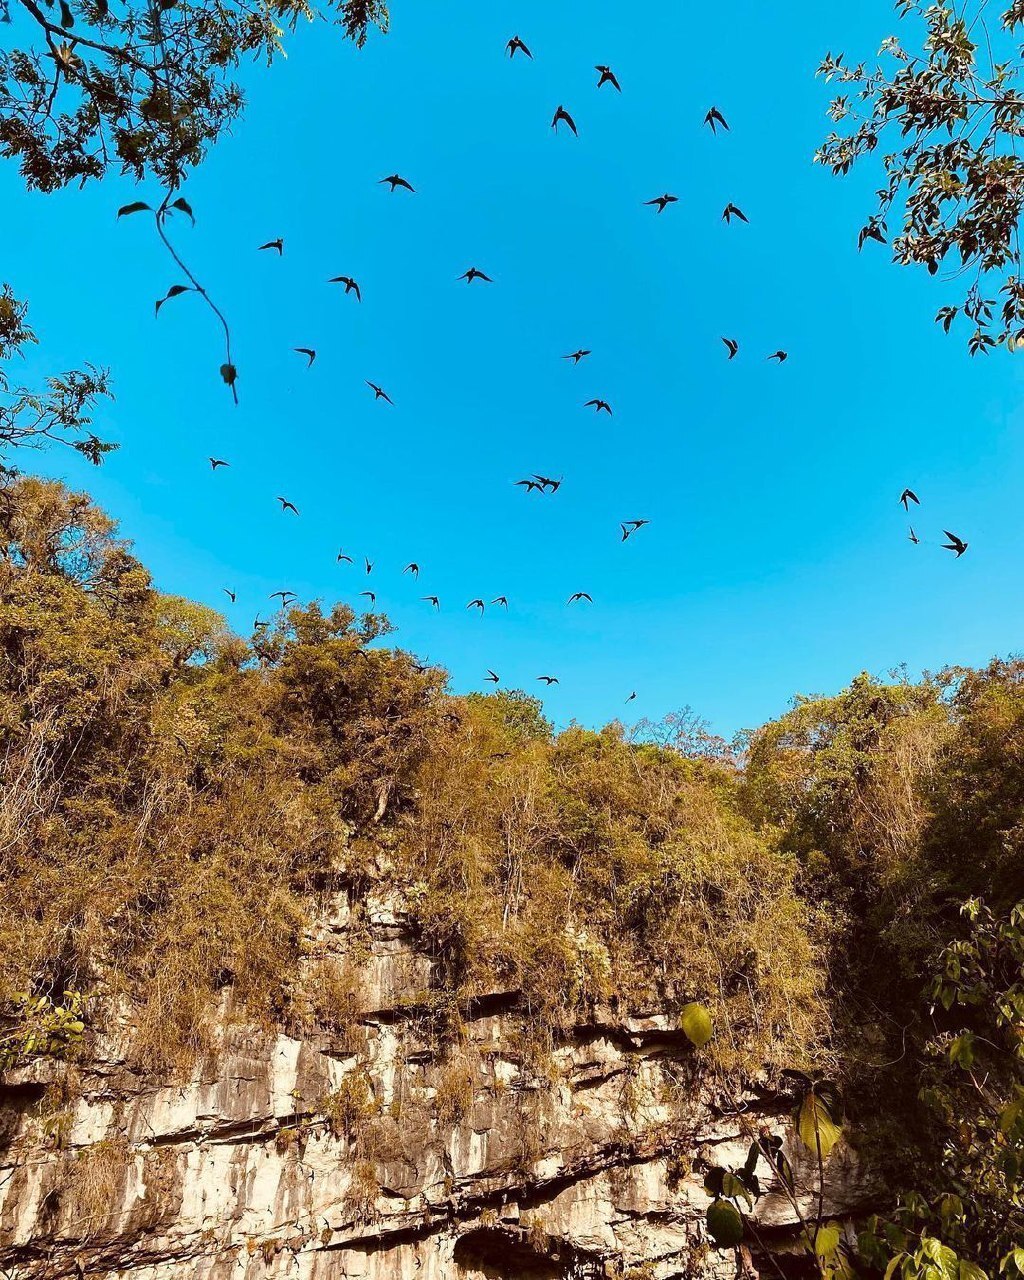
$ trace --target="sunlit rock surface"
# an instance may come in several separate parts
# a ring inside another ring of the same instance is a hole
[[[304,1036],[260,1032],[237,1024],[225,1005],[214,1047],[185,1083],[153,1083],[134,1069],[110,1036],[81,1064],[74,1104],[62,1110],[45,1088],[60,1072],[47,1063],[7,1075],[0,1089],[0,1267],[9,1279],[120,1274],[139,1280],[254,1280],[262,1276],[304,1280],[495,1280],[631,1276],[638,1280],[737,1275],[735,1251],[718,1252],[706,1241],[703,1172],[708,1164],[742,1165],[749,1141],[676,1025],[676,1006],[625,1013],[604,1010],[589,1024],[567,1028],[544,1054],[525,1050],[518,992],[485,992],[461,1010],[465,1038],[454,1046],[431,1018],[432,963],[417,950],[401,914],[379,905],[361,919],[358,943],[344,899],[314,942],[355,976],[355,1018],[343,1034],[314,1027]],[[873,1191],[850,1152],[839,1150],[830,1159],[825,1211],[851,1215],[868,1207]],[[755,1209],[759,1237],[785,1263],[796,1233],[793,1209],[761,1168],[767,1190]],[[792,1100],[758,1090],[744,1095],[745,1121],[784,1132]],[[742,1260],[751,1276],[764,1268],[756,1249]]]

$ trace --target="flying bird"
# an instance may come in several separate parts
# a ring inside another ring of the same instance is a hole
[[[283,608],[289,600],[293,600],[297,598],[295,594],[289,591],[282,591],[271,592],[268,598],[272,599],[276,598],[280,598]]]
[[[729,131],[729,126],[723,115],[716,106],[712,106],[708,111],[704,119],[704,124],[710,127],[713,133],[717,132],[716,125],[720,125],[727,131]]]
[[[773,353],[766,358],[769,360],[776,360],[780,364],[784,363],[788,358],[788,352],[781,349]]]
[[[909,526],[909,532],[908,537],[911,542],[916,545],[919,544],[919,539],[916,534],[912,526]]]
[[[415,190],[407,180],[397,174],[393,174],[379,180],[379,185],[385,183],[390,184],[390,189],[392,193],[399,187],[406,189],[411,193]]]
[[[424,601],[431,603],[436,610],[439,610],[439,598],[435,595],[429,595],[420,598]]]
[[[514,35],[507,43],[506,48],[509,58],[513,59],[517,51],[523,53],[528,58],[532,59],[533,56],[530,50],[518,35]]]
[[[346,297],[351,291],[355,293],[357,300],[361,302],[361,292],[359,284],[352,277],[343,275],[329,279],[328,283],[337,283],[345,285],[345,291]]]
[[[482,615],[485,610],[485,605],[483,600],[479,598],[471,600],[467,605],[466,610],[474,607],[478,607]]]
[[[229,599],[232,604],[236,603],[236,593],[226,588],[220,589],[227,595]]]
[[[603,411],[607,413],[611,416],[612,412],[610,405],[605,401],[601,399],[593,399],[585,403],[584,407],[594,407],[597,414]]]
[[[591,595],[586,592],[575,592],[568,599],[567,604],[572,604],[584,600],[593,603]]]
[[[418,578],[420,569],[419,564],[415,562],[411,562],[403,569],[403,573],[411,573],[414,578]]]
[[[739,347],[738,341],[726,337],[722,337],[721,340],[725,345],[729,352],[728,360],[732,360],[737,355]]]
[[[375,400],[382,399],[388,403],[393,405],[394,403],[385,391],[378,385],[368,380],[365,380],[367,385],[374,391]]]
[[[905,508],[905,511],[909,511],[909,503],[912,502],[917,505],[920,505],[920,500],[914,491],[906,487],[901,494],[899,500]]]
[[[574,121],[570,114],[566,111],[562,105],[559,105],[553,117],[551,124],[551,128],[557,132],[558,125],[560,121],[564,121],[568,126],[575,136],[579,135]]]
[[[311,367],[315,360],[317,354],[314,349],[301,347],[293,349],[296,353],[305,355],[307,358],[307,368]]]
[[[538,481],[542,488],[549,490],[552,493],[557,492],[562,483],[562,479],[555,479],[535,474],[533,478]]]
[[[658,206],[658,213],[661,214],[669,204],[678,202],[678,196],[666,193],[658,197],[644,202],[646,206]]]
[[[621,541],[625,542],[631,536],[644,526],[651,522],[648,520],[635,520],[620,523],[620,527],[622,531],[622,536]]]
[[[626,704],[636,699],[637,695],[635,691],[633,691],[626,700]]]
[[[211,465],[211,470],[215,470],[219,467],[231,465],[227,461],[212,457],[209,457],[209,461]]]
[[[611,84],[617,91],[621,92],[621,87],[615,75],[609,66],[597,64],[594,69],[599,72],[598,89],[607,83]]]
[[[373,567],[373,563],[368,558],[364,557],[365,572],[367,576],[372,572]]]
[[[504,607],[507,612],[508,608],[508,603],[507,598],[503,595],[496,598],[491,601],[491,605],[500,605]]]
[[[352,557],[340,550],[335,560],[339,563],[346,562],[350,564],[354,563]]]
[[[489,674],[485,677],[485,681],[497,684],[499,683],[499,676],[490,669],[487,669]]]
[[[359,593],[360,596],[364,596],[369,598],[372,607],[375,603],[376,599],[376,595],[373,591],[367,590]]]
[[[475,267],[471,267],[461,276],[457,279],[467,281],[467,283],[472,283],[474,279],[478,279],[488,283],[493,282],[489,276]]]
[[[291,510],[294,514],[299,515],[299,511],[295,505],[283,497],[279,496],[276,498],[282,504],[282,511]]]
[[[522,479],[514,482],[515,487],[521,486],[525,487],[527,492],[535,490],[539,492],[545,492],[542,485],[537,479]]]
[[[279,237],[264,244],[259,247],[259,251],[268,250],[272,249],[277,251],[279,255],[283,255],[283,238]]]
[[[947,530],[943,532],[950,541],[942,545],[944,549],[954,551],[957,559],[968,549],[968,543],[952,532]]]
[[[550,685],[559,683],[559,678],[547,675],[543,675],[536,678],[539,681],[544,681],[550,688]]]
[[[735,204],[730,202],[725,208],[721,218],[730,224],[734,217],[745,223],[750,222],[745,215]]]
[[[562,357],[564,360],[571,360],[577,365],[582,359],[591,354],[591,351],[587,349],[578,349],[578,350]]]
[[[264,621],[263,621],[257,616],[254,621],[253,626],[253,632],[259,631],[265,629],[269,625]]]

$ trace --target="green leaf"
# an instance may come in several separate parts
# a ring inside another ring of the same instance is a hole
[[[725,1197],[731,1199],[744,1199],[751,1210],[753,1207],[753,1200],[747,1188],[741,1180],[732,1173],[726,1172],[723,1177],[721,1194]]]
[[[919,1255],[933,1263],[943,1280],[958,1280],[959,1268],[959,1259],[954,1250],[935,1237],[923,1237]]]
[[[884,1280],[892,1280],[893,1275],[902,1262],[907,1256],[905,1253],[901,1252],[892,1257],[887,1266],[884,1275]]]
[[[956,1037],[951,1043],[948,1050],[948,1055],[951,1063],[969,1069],[973,1064],[975,1059],[974,1048],[974,1034],[968,1031]]]
[[[193,211],[189,203],[182,197],[180,197],[171,203],[170,207],[178,210],[184,213],[189,217],[194,225],[195,219]]]
[[[710,1041],[714,1033],[713,1022],[710,1012],[703,1004],[692,1002],[684,1006],[680,1014],[680,1026],[684,1033],[695,1047],[700,1048]]]
[[[840,1227],[832,1222],[821,1226],[817,1231],[815,1237],[815,1252],[820,1259],[828,1261],[836,1257],[842,1238]]]
[[[159,314],[160,309],[165,302],[187,292],[192,291],[191,286],[187,286],[178,284],[170,287],[165,297],[157,301],[155,305],[155,314]]]
[[[816,1153],[820,1149],[822,1159],[827,1159],[832,1150],[843,1134],[840,1126],[835,1122],[824,1099],[813,1090],[805,1096],[797,1114],[797,1132],[804,1145],[811,1151]]]
[[[712,1240],[721,1247],[734,1247],[742,1242],[745,1232],[743,1217],[737,1208],[728,1200],[716,1199],[708,1208],[706,1218],[708,1232]]]
[[[117,218],[143,211],[152,211],[151,207],[145,202],[141,201],[137,201],[124,206],[120,207],[117,213]]]
[[[967,1260],[961,1259],[959,1265],[959,1280],[989,1280],[987,1272],[977,1264]]]

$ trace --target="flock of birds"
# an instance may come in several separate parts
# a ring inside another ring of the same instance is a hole
[[[533,473],[512,483],[528,494],[556,495],[564,480]],[[557,105],[549,126],[557,134],[562,125],[574,136],[579,136],[576,121],[562,104]],[[621,94],[621,83],[610,65],[596,64],[597,90],[607,86]],[[703,118],[703,124],[714,134],[731,129],[721,109],[712,105]],[[362,302],[361,284],[350,275],[338,275],[328,279],[328,284],[342,286],[345,296],[353,295],[356,302]],[[380,179],[378,184],[388,186],[391,194],[402,191],[415,195],[415,188],[406,177],[394,172]],[[464,606],[483,615],[489,606],[509,610],[508,597],[501,595],[489,600],[477,596]],[[509,38],[505,50],[510,61],[519,56],[532,60],[534,54],[518,34]],[[619,522],[621,542],[627,542],[651,522],[647,519],[632,519]],[[680,198],[669,191],[642,202],[662,214]],[[493,278],[473,265],[457,278],[457,282],[493,284]],[[741,208],[730,200],[720,216],[726,224],[750,222]],[[959,558],[968,549],[968,542],[946,529],[947,542],[940,544]],[[584,407],[613,417],[611,403],[597,396],[584,402]],[[568,607],[595,603],[589,591],[574,591],[565,602]],[[394,406],[394,401],[383,387],[368,379],[366,384],[376,400]],[[284,255],[284,237],[276,237],[257,247],[261,251]],[[721,336],[729,362],[739,356],[740,344],[736,338]],[[913,490],[905,488],[898,499],[906,512],[921,501]],[[576,366],[592,354],[590,349],[579,348],[560,357]],[[295,347],[292,351],[305,358],[308,370],[318,357],[315,347]],[[298,597],[291,591],[272,592],[270,598],[280,600],[281,608],[288,608]],[[300,516],[299,508],[286,497],[278,495],[282,513]],[[431,610],[440,611],[442,602],[436,593],[419,597]],[[790,356],[782,347],[764,358],[781,366]],[[401,571],[418,581],[420,565],[413,560]],[[548,687],[559,683],[558,676],[543,674],[534,678]],[[225,458],[208,458],[213,471],[231,465]],[[341,549],[336,558],[339,564],[355,565],[353,557]],[[377,594],[370,588],[357,593],[375,607]],[[502,678],[488,667],[484,681],[498,686]],[[254,634],[263,631],[269,624],[257,616],[253,625]],[[373,574],[374,561],[362,556],[365,576]],[[908,539],[916,545],[922,542],[911,525]],[[236,593],[226,587],[222,589],[233,605],[236,601]],[[628,704],[638,696],[634,689],[626,700]]]

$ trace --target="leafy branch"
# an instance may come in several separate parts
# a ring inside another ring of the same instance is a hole
[[[96,465],[117,445],[103,441],[91,430],[91,414],[99,399],[111,396],[108,373],[91,365],[48,378],[44,392],[34,391],[19,385],[12,386],[7,372],[0,363],[0,452],[13,447],[37,447],[49,442],[56,442],[73,449]],[[6,362],[24,352],[25,347],[38,341],[26,322],[27,306],[16,299],[8,284],[0,292],[0,362]],[[10,470],[0,461],[0,477]]]
[[[871,69],[865,64],[847,65],[843,54],[827,54],[818,71],[827,82],[841,85],[845,91],[831,101],[828,115],[846,130],[830,133],[814,158],[840,176],[880,148],[884,138],[897,134],[890,151],[883,156],[884,183],[877,193],[877,207],[858,234],[859,249],[869,240],[889,244],[889,218],[896,216],[902,224],[891,240],[893,260],[900,265],[923,265],[933,276],[952,257],[959,261],[949,277],[972,276],[961,304],[943,306],[935,317],[947,333],[958,314],[972,323],[967,345],[973,356],[1003,343],[1011,348],[1024,342],[1024,283],[1021,279],[1019,226],[1024,205],[1024,161],[1018,155],[1018,142],[1024,135],[1024,86],[1021,79],[1022,50],[1015,35],[1024,18],[1019,0],[1006,8],[994,34],[984,20],[987,0],[976,2],[973,19],[966,4],[960,14],[950,5],[903,0],[896,6],[902,19],[915,14],[925,25],[922,53],[913,56],[894,35],[884,40],[880,52],[889,62]],[[1002,273],[1002,281],[988,288],[987,279]]]

